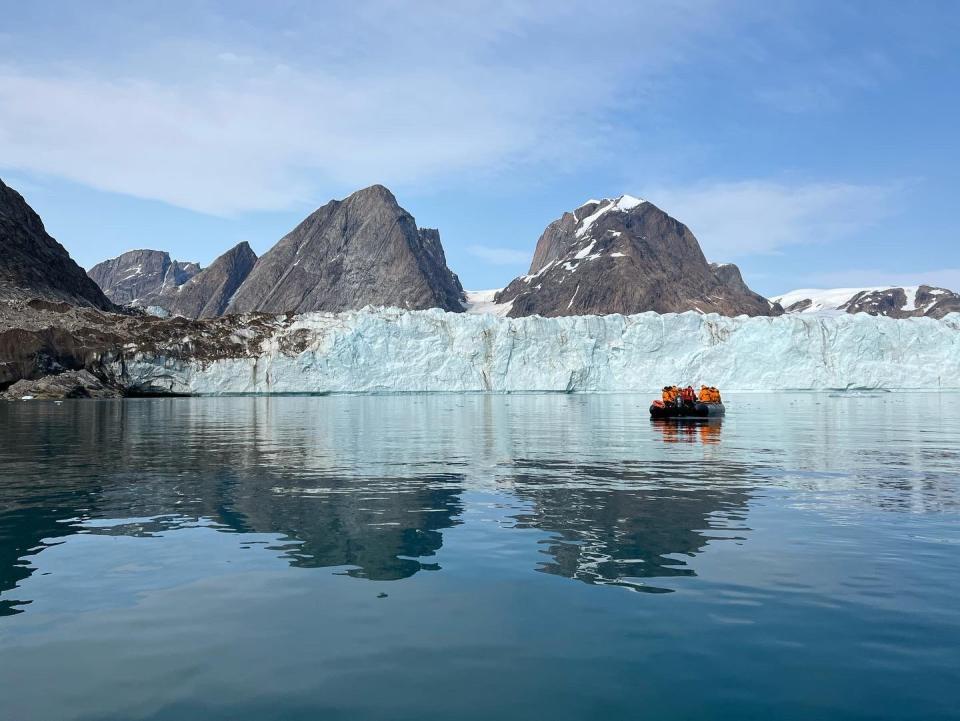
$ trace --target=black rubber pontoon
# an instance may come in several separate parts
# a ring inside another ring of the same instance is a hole
[[[722,402],[718,403],[707,403],[697,402],[678,405],[670,404],[663,404],[658,402],[650,405],[650,414],[653,419],[690,419],[719,417],[725,415],[725,408]]]

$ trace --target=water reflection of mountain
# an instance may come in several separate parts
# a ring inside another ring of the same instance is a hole
[[[297,567],[338,567],[350,575],[376,579],[404,578],[434,566],[445,532],[462,521],[464,490],[498,497],[499,508],[524,508],[517,523],[545,532],[543,570],[584,581],[650,588],[652,579],[693,574],[692,557],[702,553],[711,537],[741,534],[748,496],[757,487],[782,489],[796,497],[842,514],[866,511],[925,512],[959,508],[955,407],[931,395],[914,399],[805,396],[745,397],[736,401],[723,425],[659,426],[650,423],[646,397],[574,395],[431,395],[168,399],[119,402],[0,404],[0,594],[9,607],[45,545],[76,533],[149,534],[201,521],[224,532],[269,535],[268,547]]]
[[[237,415],[222,412],[232,406],[200,403],[189,408],[181,401],[36,405],[29,425],[0,417],[12,436],[2,450],[3,475],[0,484],[0,591],[4,596],[32,573],[31,557],[67,536],[80,532],[136,535],[167,530],[199,520],[225,532],[272,534],[290,564],[300,567],[344,567],[348,575],[380,580],[399,579],[436,566],[428,560],[442,547],[442,531],[460,522],[463,475],[405,460],[403,454],[384,455],[384,439],[367,438],[370,426],[336,423],[310,414],[278,415],[270,411],[271,403],[247,403]],[[155,519],[151,521],[89,527],[85,519]],[[13,611],[16,598],[0,606],[0,615]],[[371,451],[364,456],[357,447],[367,443]]]
[[[543,551],[550,558],[540,565],[541,571],[589,583],[624,586],[638,591],[661,592],[671,590],[651,583],[649,579],[696,575],[687,560],[702,552],[712,538],[736,538],[743,531],[749,497],[744,467],[717,463],[696,466],[686,461],[681,469],[668,462],[591,464],[548,464],[530,461],[517,463],[511,480],[516,495],[530,503],[530,510],[516,515],[517,526],[543,530],[550,534]],[[570,483],[558,483],[558,475],[569,477]]]

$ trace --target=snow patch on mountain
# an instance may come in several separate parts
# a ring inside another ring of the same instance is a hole
[[[925,286],[874,286],[876,287],[821,289],[798,289],[773,298],[774,302],[779,302],[788,313],[813,313],[846,312],[852,305],[855,310],[860,310],[861,302],[873,300],[880,295],[895,297],[893,291],[903,291],[904,303],[895,309],[905,314],[918,312],[925,313],[947,295],[952,295],[951,291]],[[924,299],[921,303],[921,295]]]
[[[465,298],[464,307],[465,313],[472,314],[490,314],[500,317],[506,317],[514,304],[510,302],[497,304],[494,297],[503,289],[489,289],[475,291],[467,290],[464,291]]]
[[[647,201],[626,194],[612,199],[608,198],[600,201],[591,200],[581,206],[578,210],[592,204],[600,205],[593,213],[581,220],[575,212],[575,218],[578,218],[578,227],[575,233],[576,237],[585,237],[589,232],[591,227],[600,217],[609,212],[627,212]]]
[[[792,312],[815,313],[823,311],[838,311],[858,293],[886,290],[888,287],[878,287],[819,289],[797,289],[769,299],[773,302],[779,303],[785,310],[798,303],[809,299],[812,303],[804,309]]]

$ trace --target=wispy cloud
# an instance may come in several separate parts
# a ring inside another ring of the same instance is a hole
[[[810,64],[809,56],[805,56],[804,61],[782,71],[787,76],[778,78],[776,83],[762,82],[755,92],[756,97],[762,102],[784,112],[801,113],[831,111],[840,108],[850,96],[876,89],[882,85],[881,79],[896,74],[896,70],[885,56],[876,52],[868,52],[857,55],[835,56]]]
[[[949,268],[911,271],[905,270],[893,271],[875,268],[871,269],[854,268],[835,272],[820,273],[807,276],[807,286],[822,288],[847,287],[866,287],[882,285],[888,285],[892,287],[913,286],[922,284],[960,291],[960,268]]]
[[[691,228],[709,258],[713,260],[733,259],[740,256],[775,252],[792,245],[836,242],[876,226],[893,210],[893,200],[899,186],[821,182],[791,183],[763,180],[747,180],[736,182],[702,183],[686,188],[646,189],[644,196]]]
[[[466,172],[502,172],[521,166],[574,167],[625,142],[631,131],[604,124],[657,73],[684,60],[702,34],[723,20],[714,2],[650,2],[614,6],[600,14],[572,4],[561,7],[519,2],[484,4],[444,3],[416,12],[392,2],[369,2],[316,12],[308,5],[282,33],[275,27],[262,43],[232,25],[228,13],[209,25],[223,30],[215,41],[178,38],[176,47],[164,47],[158,38],[143,37],[143,49],[116,48],[129,59],[123,64],[83,56],[62,64],[0,65],[0,168],[54,175],[103,190],[114,191],[217,214],[288,207],[297,201],[374,182],[410,187]],[[569,53],[588,37],[605,37],[587,53]],[[634,43],[634,28],[643,24],[645,42]],[[125,36],[115,17],[110,21],[120,44]],[[598,137],[596,126],[611,130]]]
[[[532,253],[528,251],[523,251],[507,248],[476,245],[472,245],[467,248],[468,253],[473,256],[477,257],[493,265],[514,266],[528,265],[532,257]]]

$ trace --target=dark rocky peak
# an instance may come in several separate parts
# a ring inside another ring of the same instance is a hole
[[[69,253],[47,233],[39,216],[26,202],[22,196],[0,180],[0,300],[26,299],[35,298],[97,308],[103,310],[113,310],[114,306],[100,289],[70,257]]]
[[[201,271],[199,264],[191,262],[172,261],[167,252],[147,249],[138,249],[126,252],[115,258],[104,261],[91,268],[88,274],[114,303],[144,307],[154,305],[157,297],[163,293],[177,288]]]
[[[804,289],[792,291],[777,298],[789,313],[841,312],[880,315],[895,318],[925,317],[941,318],[952,312],[960,312],[960,294],[948,289],[926,285],[904,287],[843,288],[835,289]]]
[[[920,285],[914,300],[916,309],[928,317],[941,318],[950,313],[960,312],[960,293],[944,288]]]
[[[414,218],[398,204],[392,193],[380,184],[356,192],[344,199],[331,201],[311,214],[260,258],[227,309],[228,313],[256,311],[275,312],[341,311],[361,308],[368,305],[421,309],[437,307],[460,312],[463,292],[458,279],[447,267],[438,231],[418,229]]]
[[[951,312],[960,312],[960,295],[950,290],[926,285],[913,287],[902,287],[877,290],[866,290],[858,292],[839,308],[849,313],[863,312],[874,315],[882,315],[895,318],[924,317],[941,318]]]
[[[219,257],[209,266],[176,287],[167,289],[156,298],[153,304],[165,310],[170,314],[190,318],[203,318],[220,316],[224,313],[231,299],[256,264],[257,256],[245,240]]]
[[[718,281],[732,294],[752,298],[759,304],[766,303],[770,309],[769,315],[782,315],[785,311],[779,304],[751,290],[744,281],[740,269],[736,264],[730,263],[717,264],[711,262],[710,267]]]
[[[509,314],[514,317],[537,314],[547,316],[621,313],[698,311],[704,313],[714,312],[726,315],[776,315],[783,311],[746,287],[735,265],[711,266],[705,258],[695,237],[686,226],[649,202],[629,195],[611,199],[591,200],[550,224],[539,239],[529,273],[515,280],[496,296],[496,303],[513,303]]]
[[[812,299],[806,298],[792,303],[784,309],[785,313],[797,313],[804,312],[812,308],[813,304]]]

